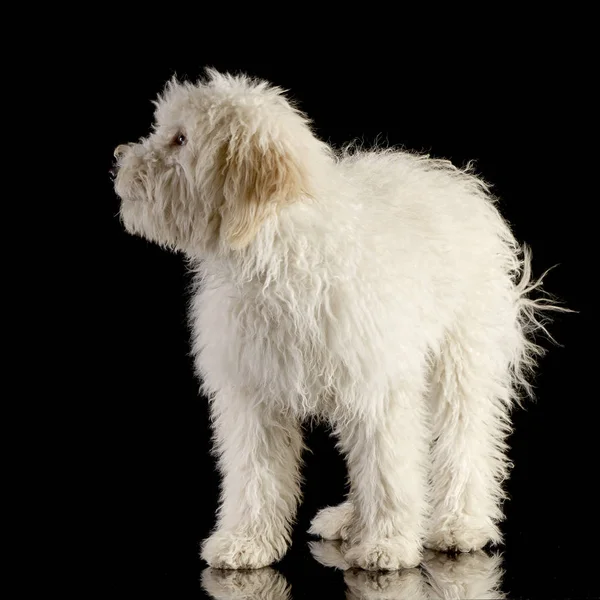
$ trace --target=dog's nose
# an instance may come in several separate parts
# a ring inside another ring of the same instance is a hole
[[[114,158],[118,158],[127,151],[129,145],[121,144],[115,148],[114,153]]]

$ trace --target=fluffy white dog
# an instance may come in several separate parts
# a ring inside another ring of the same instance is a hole
[[[223,479],[217,528],[202,546],[202,557],[214,568],[258,568],[275,562],[285,554],[299,498],[303,419],[315,417],[328,421],[347,460],[351,487],[346,503],[319,511],[309,531],[324,538],[343,539],[343,556],[348,565],[372,570],[413,567],[421,561],[423,547],[471,551],[501,540],[498,525],[508,467],[505,439],[511,428],[509,412],[520,390],[530,391],[527,375],[541,351],[530,334],[541,327],[537,310],[554,308],[548,300],[529,298],[540,282],[531,282],[529,252],[520,246],[496,208],[487,185],[468,168],[458,169],[449,162],[395,150],[337,152],[314,136],[306,117],[287,100],[282,90],[244,76],[223,75],[211,70],[199,84],[170,82],[157,103],[154,133],[136,144],[118,146],[115,189],[122,200],[121,217],[127,231],[186,254],[196,274],[197,287],[190,310],[195,360],[205,393],[210,397],[216,450]]]

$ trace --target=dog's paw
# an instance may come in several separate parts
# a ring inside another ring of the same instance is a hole
[[[204,570],[202,574],[202,588],[215,600],[246,600],[250,598],[258,598],[266,600],[289,600],[291,593],[290,587],[284,577],[274,569],[268,568],[243,571],[222,570],[210,568]]]
[[[337,506],[324,508],[320,510],[311,522],[311,526],[308,532],[313,535],[315,535],[327,540],[332,540],[347,539],[349,530],[353,517],[353,507],[350,501],[346,501]]]
[[[403,536],[399,535],[392,538],[387,538],[379,540],[366,540],[353,545],[346,544],[342,547],[345,562],[351,567],[356,567],[366,570],[394,570],[417,567],[421,560],[422,549],[420,544]]]
[[[501,535],[497,527],[488,519],[478,519],[466,516],[462,516],[444,520],[433,524],[424,545],[431,549],[446,552],[450,551],[469,552],[482,549],[489,543],[498,544],[501,540]]]
[[[287,544],[283,536],[275,538],[265,535],[251,535],[228,531],[217,531],[204,541],[202,546],[201,557],[212,567],[216,569],[258,569],[272,564],[282,558],[287,549]]]

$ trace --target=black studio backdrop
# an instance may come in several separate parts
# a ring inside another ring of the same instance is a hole
[[[125,61],[109,60],[98,69],[102,113],[98,115],[102,143],[94,208],[99,231],[105,284],[95,292],[103,298],[93,328],[104,344],[100,371],[92,374],[102,398],[95,402],[84,433],[100,440],[92,459],[104,482],[94,490],[113,541],[110,567],[128,591],[184,591],[202,597],[198,582],[203,566],[197,548],[213,525],[218,493],[218,475],[211,455],[208,409],[193,372],[186,316],[190,280],[181,257],[124,233],[116,216],[119,206],[108,175],[114,146],[147,135],[153,116],[152,100],[172,74],[196,80],[205,65],[225,71],[242,71],[283,86],[313,120],[317,135],[336,146],[356,138],[422,151],[460,165],[474,159],[479,173],[494,186],[501,211],[510,222],[518,239],[532,246],[536,275],[558,264],[547,276],[546,288],[580,313],[558,316],[549,330],[562,346],[550,346],[536,381],[538,400],[515,412],[510,455],[515,465],[507,487],[510,499],[505,506],[505,588],[516,597],[578,597],[595,589],[582,568],[590,543],[595,496],[591,486],[595,449],[592,431],[594,394],[592,358],[585,348],[591,306],[582,283],[593,252],[585,215],[589,200],[576,189],[577,171],[567,155],[577,153],[577,139],[585,125],[579,102],[587,80],[556,48],[494,58],[471,53],[468,61],[448,48],[444,61],[425,61],[412,71],[393,58],[362,61],[358,57],[296,60],[271,52],[252,58],[247,51],[228,57],[216,47],[209,51],[198,50],[193,59],[165,61],[132,68]],[[345,465],[324,428],[306,430],[304,502],[299,510],[292,548],[280,566],[298,597],[343,597],[341,574],[311,564],[306,547],[308,523],[319,508],[342,501],[346,487]]]

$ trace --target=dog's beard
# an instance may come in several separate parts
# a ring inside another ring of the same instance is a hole
[[[115,182],[115,190],[121,199],[120,217],[125,228],[129,233],[143,237],[158,244],[172,248],[177,247],[178,237],[178,232],[173,219],[173,196],[180,192],[180,186],[176,180],[174,168],[163,169],[156,165],[142,161],[134,156],[126,158],[122,163]]]
[[[207,244],[214,241],[218,221],[205,201],[201,203],[193,192],[194,186],[190,184],[183,170],[177,166],[166,166],[156,163],[123,164],[115,182],[116,193],[121,197],[120,219],[127,231],[169,249],[195,254],[202,251]]]

